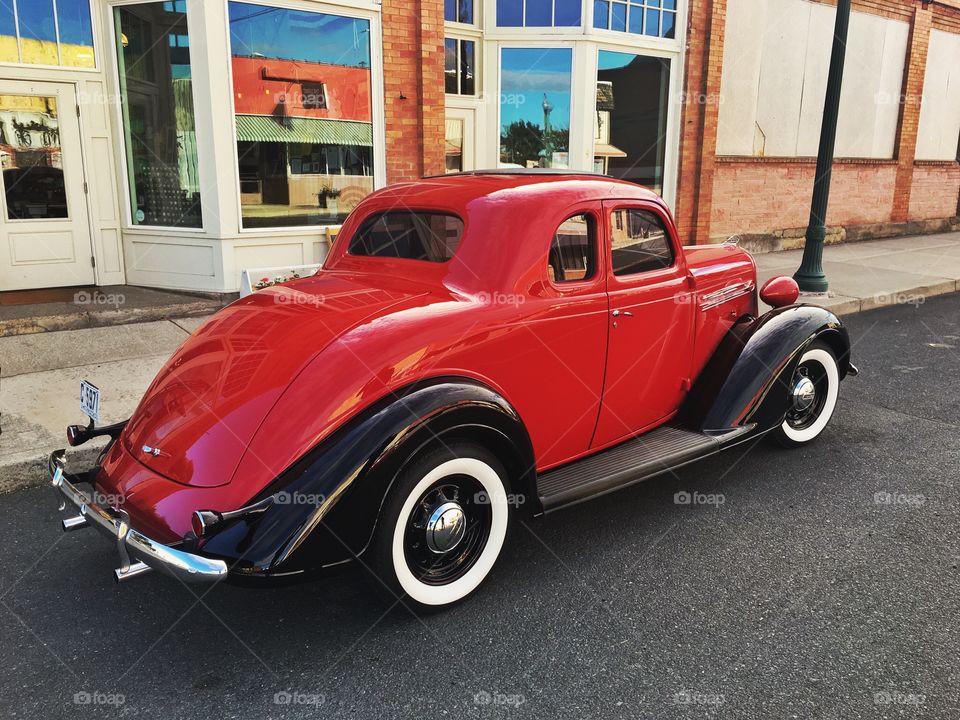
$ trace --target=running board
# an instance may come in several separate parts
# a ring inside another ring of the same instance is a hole
[[[539,475],[537,480],[538,492],[544,511],[548,512],[595,497],[672,470],[688,463],[718,452],[725,443],[726,437],[719,437],[668,426],[662,426],[650,432],[593,455]]]

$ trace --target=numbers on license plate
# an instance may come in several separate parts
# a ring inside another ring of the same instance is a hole
[[[80,410],[97,423],[100,419],[100,396],[99,389],[95,386],[87,381],[83,380],[80,387]]]

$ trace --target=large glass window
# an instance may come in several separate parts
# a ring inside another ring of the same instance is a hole
[[[582,0],[497,0],[497,25],[501,27],[577,27],[581,25],[581,16]]]
[[[669,59],[599,50],[594,128],[594,167],[596,171],[643,185],[658,193],[662,193],[666,144],[666,135],[670,64]]]
[[[594,27],[598,28],[664,38],[674,38],[676,33],[676,0],[605,0],[594,0]]]
[[[6,62],[77,67],[95,67],[89,0],[4,0],[0,0],[0,62]]]
[[[445,39],[445,92],[449,94],[474,95],[476,90],[476,74],[475,41],[450,38]]]
[[[189,35],[184,1],[123,5],[114,8],[126,154],[132,222],[137,225],[202,228],[201,200],[193,101]]]
[[[464,225],[460,218],[445,214],[415,211],[391,211],[372,216],[365,221],[350,240],[348,251],[351,255],[387,258],[394,258],[435,262],[444,262],[452,258],[461,241]]]
[[[568,167],[571,90],[572,50],[568,48],[505,48],[501,50],[500,137],[500,166],[505,167]]]
[[[0,95],[0,162],[8,219],[14,220],[66,218],[68,214],[64,177],[57,101],[55,97],[16,95]]]
[[[229,2],[229,13],[243,228],[255,228],[340,223],[359,201],[373,190],[373,140],[369,20],[241,2]]]

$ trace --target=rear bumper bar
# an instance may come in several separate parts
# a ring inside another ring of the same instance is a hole
[[[79,514],[63,520],[63,527],[65,531],[91,526],[116,542],[122,565],[114,573],[118,582],[147,572],[151,569],[161,570],[185,582],[198,583],[219,581],[227,575],[228,569],[224,561],[202,557],[153,540],[131,526],[128,513],[122,509],[101,506],[74,484],[77,480],[65,472],[65,450],[58,450],[51,454],[48,463],[51,480],[62,509],[68,506]]]

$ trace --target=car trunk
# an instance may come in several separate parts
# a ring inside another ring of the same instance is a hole
[[[219,312],[178,349],[151,384],[123,433],[124,446],[133,456],[156,473],[181,484],[208,487],[226,484],[265,416],[296,375],[335,338],[369,318],[410,297],[424,293],[421,289],[373,287],[356,276],[322,273],[316,276],[256,292]]]

